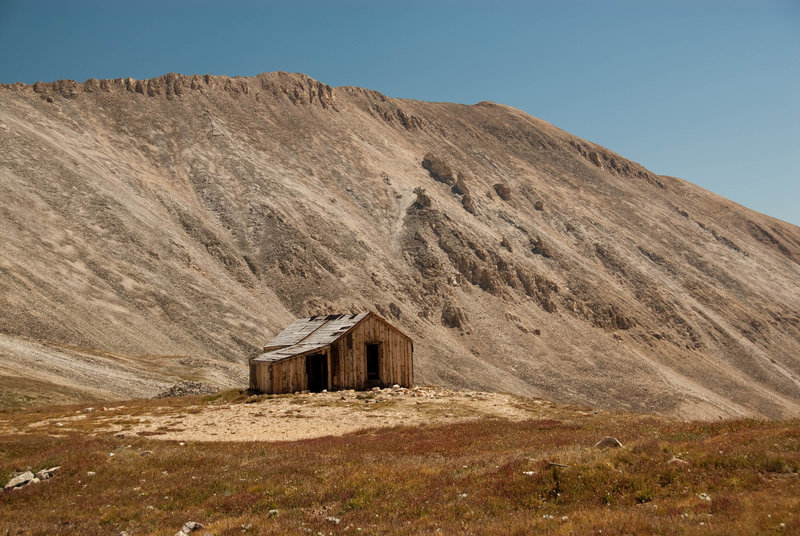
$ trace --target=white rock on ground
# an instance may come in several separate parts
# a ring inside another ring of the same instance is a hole
[[[192,521],[187,521],[183,526],[174,536],[187,536],[192,532],[204,528],[202,524]]]
[[[60,466],[55,466],[55,467],[39,470],[35,475],[35,477],[41,480],[45,480],[51,478],[60,468]]]
[[[594,445],[597,448],[619,448],[623,446],[615,437],[608,436],[603,439]]]
[[[27,471],[10,479],[8,483],[4,486],[4,490],[8,490],[23,487],[31,483],[36,483],[40,481],[31,471]]]

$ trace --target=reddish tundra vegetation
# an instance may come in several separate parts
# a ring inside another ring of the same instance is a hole
[[[296,404],[301,410],[284,419],[302,421],[305,405],[335,406],[334,397],[315,399],[315,395],[249,396],[237,390],[216,395],[126,402],[122,409],[86,411],[86,406],[61,406],[0,413],[0,476],[5,483],[19,472],[61,466],[51,479],[0,493],[0,534],[88,534],[173,535],[189,521],[203,525],[194,534],[533,534],[734,534],[799,533],[800,524],[800,422],[740,420],[712,422],[683,422],[655,416],[599,411],[520,397],[513,402],[520,411],[530,411],[530,418],[513,420],[501,417],[458,418],[459,402],[433,410],[455,414],[452,423],[434,420],[430,425],[365,428],[348,434],[293,441],[177,441],[158,438],[180,427],[181,415],[214,412],[245,404],[267,411],[276,404]],[[397,401],[363,393],[353,398],[352,413],[428,411],[431,402],[423,398],[413,411]],[[112,421],[124,429],[157,414],[164,424],[152,431],[125,436],[106,427]],[[617,448],[598,448],[596,443],[611,434],[623,444]]]

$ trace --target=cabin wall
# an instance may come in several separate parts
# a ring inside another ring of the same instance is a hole
[[[259,392],[271,393],[271,363],[267,362],[250,362],[250,389]]]
[[[306,370],[305,356],[301,355],[277,362],[255,362],[250,364],[250,387],[256,391],[268,394],[289,393],[308,389]]]
[[[273,371],[272,386],[272,393],[289,393],[308,389],[307,382],[305,356],[301,355],[273,363],[272,366]]]
[[[366,344],[380,344],[379,360],[380,364],[380,386],[389,386],[396,384],[408,387],[413,386],[412,343],[408,338],[378,317],[371,315],[366,318],[345,335],[331,345],[331,383],[333,389],[353,389],[362,390],[367,387],[367,365]]]

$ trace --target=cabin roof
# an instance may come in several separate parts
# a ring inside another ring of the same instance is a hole
[[[259,355],[251,360],[255,362],[273,362],[300,355],[320,351],[326,349],[329,345],[308,344],[302,343],[270,351]]]
[[[322,349],[330,345],[369,315],[371,313],[361,313],[357,314],[349,314],[319,315],[297,320],[268,342],[265,347],[279,347],[268,352],[262,353],[251,360],[256,362],[276,361]]]

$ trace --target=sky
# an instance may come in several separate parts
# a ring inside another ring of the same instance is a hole
[[[111,0],[0,0],[0,83],[132,77],[142,79],[169,73],[249,76],[271,71],[301,72],[332,86],[352,85],[374,89],[393,97],[471,104],[485,100],[511,105],[635,161],[656,173],[680,177],[758,211],[800,226],[800,0],[666,0],[436,1],[256,1]]]

